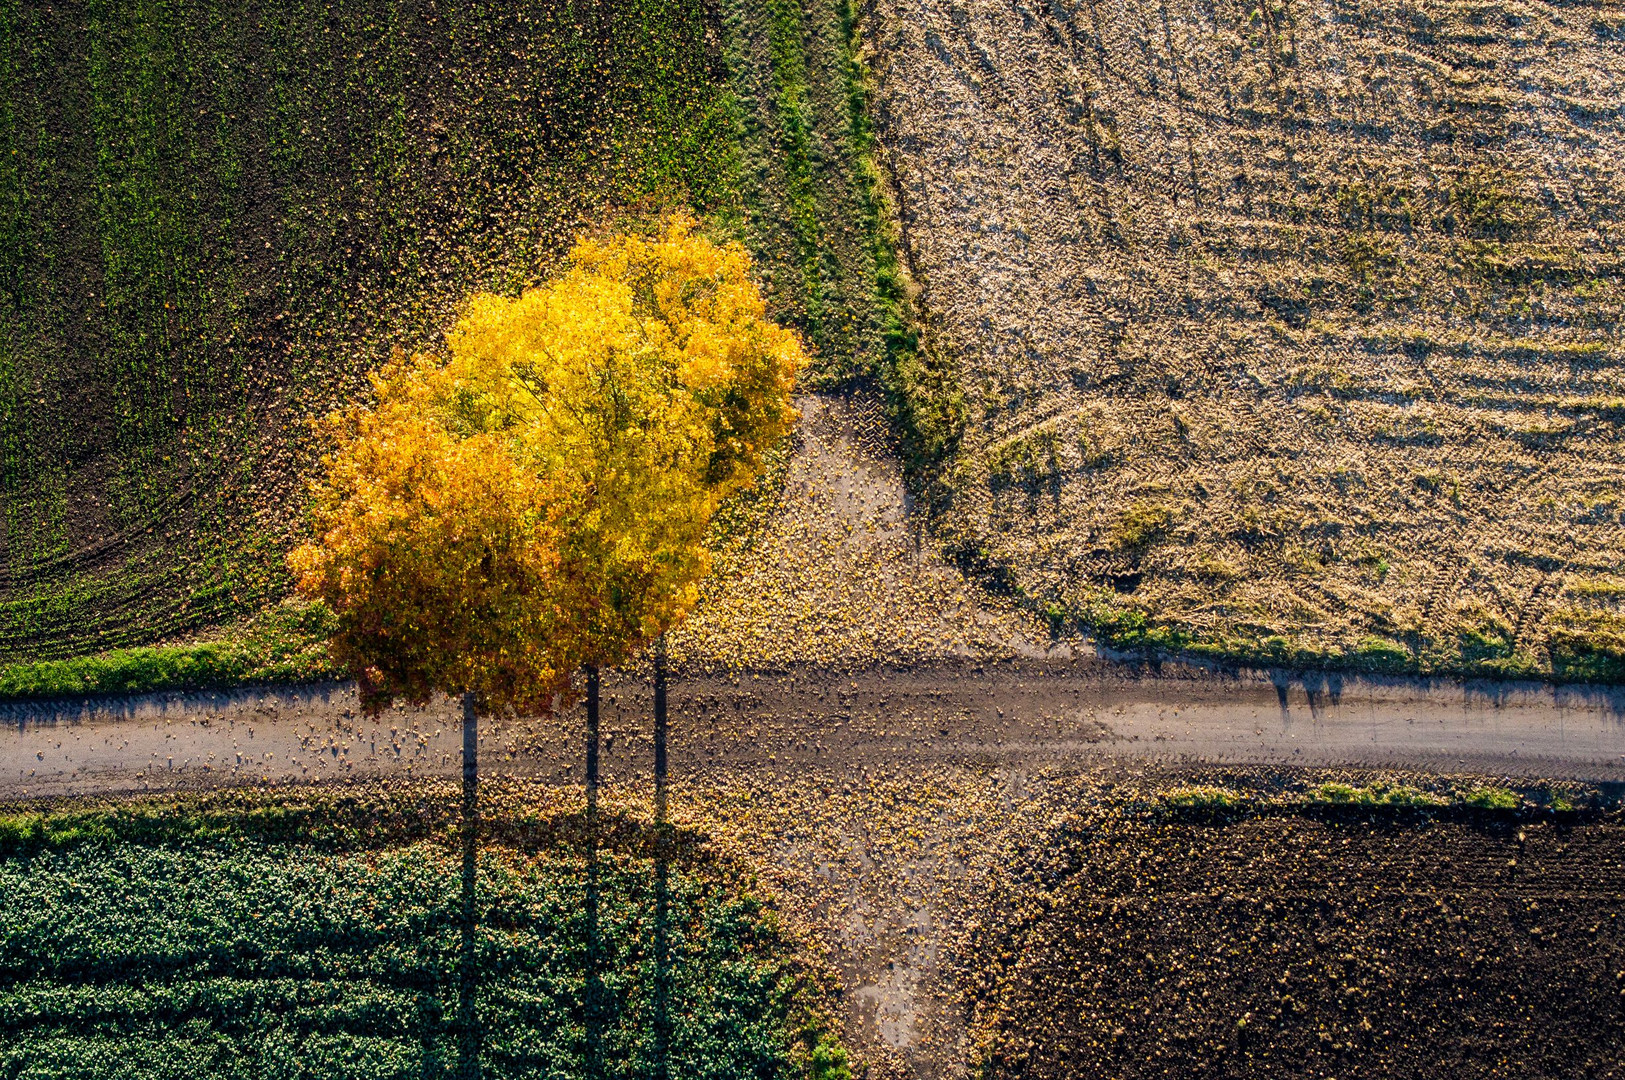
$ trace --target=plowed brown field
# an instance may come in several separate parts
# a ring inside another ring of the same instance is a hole
[[[1012,962],[979,971],[986,1075],[997,1077],[1613,1077],[1625,1074],[1625,857],[1619,824],[1580,826],[1267,818],[1228,825],[1135,822],[1103,817],[1081,820],[1049,857],[1052,881],[1037,873],[1022,898],[1028,916],[1004,943]]]

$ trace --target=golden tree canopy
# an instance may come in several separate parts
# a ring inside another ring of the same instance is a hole
[[[677,621],[693,602],[710,562],[704,539],[718,502],[760,475],[763,456],[794,420],[788,400],[803,352],[793,334],[768,321],[741,247],[713,245],[681,217],[668,220],[660,236],[580,242],[561,276],[516,298],[476,295],[448,336],[449,360],[399,360],[374,379],[377,404],[332,418],[339,444],[313,494],[316,537],[289,556],[303,592],[326,601],[339,616],[335,655],[359,672],[370,701],[473,689],[487,711],[543,710],[581,662],[615,665]]]

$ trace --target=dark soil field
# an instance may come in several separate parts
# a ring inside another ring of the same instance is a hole
[[[1625,835],[1617,811],[1625,754],[1616,700],[1543,685],[1437,688],[1352,678],[1339,688],[1242,680],[1168,666],[1158,675],[1100,661],[1025,660],[897,671],[820,670],[682,678],[672,686],[671,814],[699,853],[742,871],[832,975],[840,1034],[871,1080],[937,1080],[961,1076],[1497,1075],[1501,1057],[1530,1077],[1605,1076],[1620,1063],[1625,957]],[[0,755],[6,815],[95,803],[162,806],[172,790],[215,789],[186,799],[229,803],[244,784],[266,803],[325,806],[346,792],[381,789],[419,808],[402,842],[442,837],[453,818],[459,742],[453,703],[360,718],[352,690],[329,689],[11,707]],[[575,709],[553,720],[482,724],[485,812],[493,846],[512,847],[516,820],[568,836],[581,811],[582,715]],[[635,833],[651,812],[649,686],[633,673],[606,682],[602,722],[605,819]],[[374,829],[351,813],[331,827]]]
[[[1026,890],[1010,897],[1017,928],[965,954],[980,1034],[981,1074],[991,1077],[1616,1077],[1625,1074],[1625,832],[1617,821],[1590,824],[1485,820],[1453,823],[1392,816],[1260,817],[1229,823],[1131,820],[1095,807],[1068,823],[1025,875]]]

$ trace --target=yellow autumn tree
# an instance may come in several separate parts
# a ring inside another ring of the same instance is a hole
[[[302,593],[325,601],[338,616],[333,655],[356,672],[372,708],[396,695],[421,702],[433,691],[474,694],[482,712],[543,711],[580,664],[616,665],[672,625],[691,606],[710,563],[704,538],[718,502],[759,475],[764,455],[794,419],[788,400],[803,353],[794,335],[768,320],[743,248],[709,242],[687,217],[675,216],[655,235],[581,241],[562,274],[516,298],[475,295],[447,337],[447,356],[400,358],[373,379],[376,403],[329,419],[336,446],[312,495],[314,537],[289,556]]]
[[[365,706],[375,710],[396,696],[422,702],[436,691],[462,695],[464,710],[463,938],[459,1057],[465,1076],[477,1072],[478,1038],[475,1017],[475,866],[477,714],[546,711],[579,665],[614,665],[665,631],[687,611],[710,564],[704,540],[719,501],[759,476],[764,452],[783,435],[794,417],[788,399],[803,354],[794,336],[768,320],[742,248],[712,244],[679,215],[655,235],[578,243],[563,275],[516,298],[476,295],[447,337],[448,358],[401,357],[372,379],[376,402],[329,418],[336,446],[311,494],[315,536],[288,557],[302,593],[325,601],[337,615],[333,655],[357,673]],[[595,809],[596,726],[589,721],[589,818]],[[589,923],[596,924],[596,897],[589,873]]]
[[[561,550],[588,594],[582,655],[589,664],[615,665],[665,631],[689,609],[710,563],[704,539],[719,502],[760,475],[764,453],[786,433],[794,415],[789,403],[795,374],[804,358],[795,335],[768,320],[742,247],[716,245],[697,233],[691,219],[673,217],[658,236],[583,241],[574,248],[564,275],[517,298],[477,296],[448,338],[450,374],[472,391],[454,403],[459,423],[470,432],[524,431],[532,469],[581,494],[567,513]]]
[[[538,473],[514,433],[460,431],[443,405],[465,391],[442,365],[422,356],[398,359],[372,378],[376,402],[329,418],[329,429],[339,445],[312,491],[316,536],[289,555],[302,593],[325,601],[339,617],[330,648],[335,659],[357,675],[364,705],[373,710],[398,696],[422,704],[433,692],[472,693],[482,712],[533,712],[544,708],[568,685],[582,635],[583,600],[575,594],[579,577],[563,557],[564,523],[577,499],[565,476]]]

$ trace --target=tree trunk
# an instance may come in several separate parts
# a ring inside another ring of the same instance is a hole
[[[474,693],[465,691],[463,699],[462,893],[459,1022],[459,1060],[458,1075],[461,1080],[477,1080],[480,1076],[476,999],[477,978],[475,942],[476,909],[475,904],[475,886],[478,822],[477,789],[477,717]]]
[[[598,805],[599,765],[599,712],[600,684],[598,667],[589,664],[585,669],[586,677],[586,736],[587,740],[586,755],[587,818],[589,827],[595,827]]]

